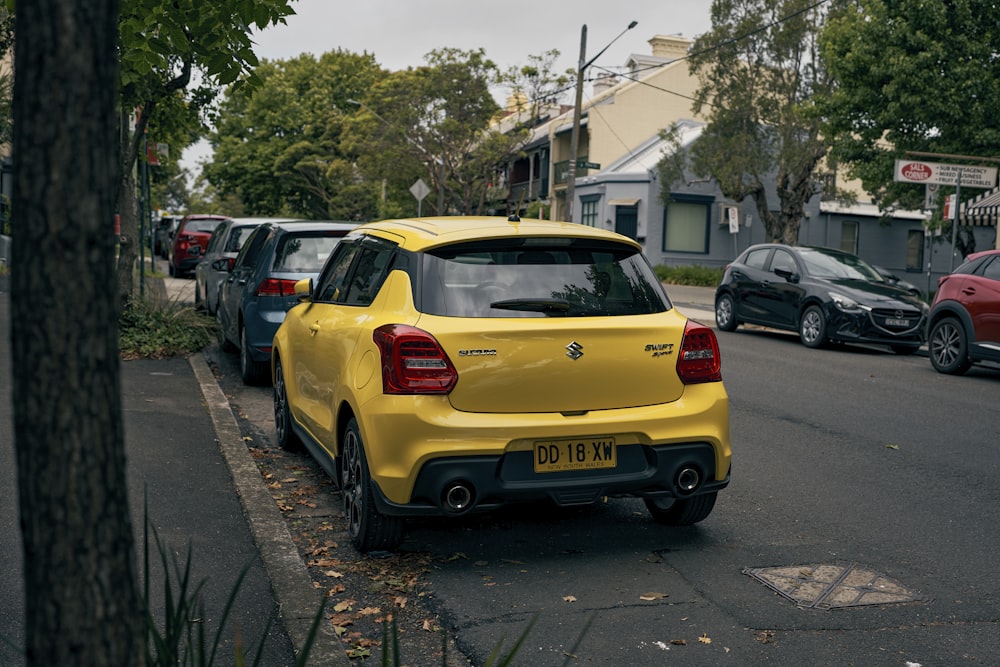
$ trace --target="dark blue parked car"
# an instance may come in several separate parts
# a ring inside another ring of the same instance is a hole
[[[220,285],[217,315],[220,326],[220,343],[225,351],[239,350],[242,381],[246,384],[262,384],[270,378],[270,361],[272,340],[287,311],[298,302],[294,294],[294,284],[299,280],[317,277],[326,260],[341,238],[355,227],[355,223],[328,221],[268,222],[257,227],[245,241],[229,274]]]

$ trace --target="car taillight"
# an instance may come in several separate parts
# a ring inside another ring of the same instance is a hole
[[[712,329],[692,320],[688,320],[686,326],[677,363],[677,373],[684,384],[691,384],[721,381],[721,356],[716,336]]]
[[[458,377],[456,369],[436,339],[426,331],[405,325],[391,324],[377,328],[373,333],[373,339],[381,353],[383,390],[387,394],[448,394],[456,384]]]
[[[256,296],[275,297],[292,296],[294,293],[294,286],[297,281],[268,278],[263,281],[256,291]]]

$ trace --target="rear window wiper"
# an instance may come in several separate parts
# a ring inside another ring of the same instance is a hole
[[[520,298],[497,301],[490,303],[490,307],[496,309],[537,312],[554,312],[561,313],[568,312],[571,307],[570,303],[564,300],[547,298]]]

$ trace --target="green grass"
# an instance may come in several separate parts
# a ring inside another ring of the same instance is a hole
[[[716,287],[721,280],[724,270],[720,268],[703,267],[695,265],[691,266],[674,266],[656,265],[654,270],[661,281],[670,284],[709,287]]]

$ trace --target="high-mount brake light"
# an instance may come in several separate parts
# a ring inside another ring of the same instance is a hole
[[[426,331],[406,325],[390,324],[377,328],[373,333],[373,339],[381,352],[383,391],[388,394],[448,394],[456,384],[458,377],[457,372],[447,355],[436,339]]]
[[[721,381],[721,357],[716,335],[712,329],[689,319],[686,324],[680,351],[677,362],[677,374],[685,384],[694,384]]]

